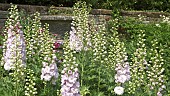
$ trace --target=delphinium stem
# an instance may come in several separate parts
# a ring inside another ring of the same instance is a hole
[[[100,67],[98,70],[98,94],[100,90]]]

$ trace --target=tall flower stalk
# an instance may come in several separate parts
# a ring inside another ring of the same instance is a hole
[[[88,22],[89,12],[90,8],[88,8],[85,2],[78,2],[74,5],[73,10],[74,10],[73,13],[73,20],[71,24],[73,26],[71,27],[72,31],[70,31],[70,45],[71,49],[74,49],[78,51],[85,50],[87,50],[91,45],[91,32],[89,30],[89,24],[88,26],[89,20]],[[71,38],[72,38],[76,39],[72,41]]]
[[[51,34],[49,32],[49,26],[47,23],[43,28],[40,20],[40,13],[37,12],[33,14],[33,17],[29,17],[27,23],[27,25],[25,31],[25,35],[27,43],[27,61],[28,69],[30,70],[34,70],[34,72],[32,73],[35,77],[36,78],[35,80],[31,80],[34,78],[29,78],[30,80],[35,82],[40,78],[43,81],[38,83],[41,85],[41,83],[43,82],[44,83],[44,87],[43,92],[45,95],[49,93],[50,88],[51,87],[47,86],[51,84],[56,85],[56,81],[58,77],[58,70],[56,62],[56,57],[53,44],[55,41],[55,40]],[[33,88],[28,91],[27,88],[25,94],[29,94],[29,91],[35,91],[37,90],[32,90]],[[41,86],[37,86],[41,89],[42,86]],[[26,85],[25,88],[30,87]],[[50,83],[50,84],[48,83],[49,81]],[[38,92],[33,92],[36,93]],[[31,92],[30,94],[32,94]],[[32,18],[34,19],[31,19]],[[49,92],[46,92],[47,91]]]
[[[71,24],[71,29],[69,33],[69,45],[72,51],[74,52],[75,51],[79,53],[77,54],[74,53],[76,58],[76,62],[80,65],[76,67],[80,68],[79,69],[80,74],[81,74],[80,78],[80,82],[81,86],[83,86],[85,79],[84,81],[85,77],[84,79],[85,73],[85,67],[87,62],[86,61],[86,57],[88,54],[88,52],[87,51],[91,49],[91,32],[89,31],[89,27],[88,23],[89,23],[88,19],[89,15],[89,9],[91,8],[88,8],[85,2],[77,2],[73,8],[73,20]]]
[[[163,53],[163,49],[158,49],[158,44],[157,40],[152,40],[154,41],[151,41],[153,49],[152,47],[149,56],[150,54],[150,58],[151,56],[148,66],[148,70],[146,71],[147,73],[148,84],[147,86],[149,87],[150,91],[154,91],[155,93],[155,95],[160,96],[164,95],[163,94],[162,92],[165,88],[166,89],[165,83],[165,79],[166,79],[165,75],[163,75],[163,73],[165,69],[163,68],[164,62],[164,60],[162,56],[163,55],[162,51]]]
[[[143,87],[141,86],[146,84],[146,68],[148,65],[148,64],[146,60],[146,55],[147,57],[146,50],[145,43],[144,43],[146,39],[144,39],[145,35],[143,30],[140,30],[140,32],[138,38],[137,48],[133,55],[132,60],[131,67],[130,71],[131,69],[131,79],[129,83],[129,93],[135,94],[135,92],[137,89]]]
[[[64,43],[64,56],[63,67],[64,67],[61,73],[61,95],[64,96],[80,96],[80,88],[79,77],[78,64],[76,62],[76,57],[74,55],[75,51],[71,50],[70,48],[68,39],[66,38],[65,42]]]
[[[26,54],[25,47],[26,49],[24,34],[23,36],[23,31],[21,29],[22,27],[20,23],[19,17],[19,13],[16,5],[12,5],[10,9],[9,15],[10,15],[6,22],[5,27],[6,27],[4,31],[5,38],[3,48],[3,56],[2,60],[1,65],[4,65],[4,69],[10,71],[8,70],[12,70],[12,72],[10,72],[10,74],[12,77],[14,89],[13,91],[14,91],[15,96],[19,96],[21,93],[23,89],[25,75],[26,63]]]
[[[58,75],[58,70],[56,62],[57,59],[55,53],[53,52],[56,52],[52,49],[54,49],[53,42],[54,44],[55,40],[50,38],[53,38],[50,36],[48,28],[50,26],[47,24],[46,23],[45,28],[42,29],[42,32],[44,40],[46,40],[42,46],[41,44],[42,49],[42,53],[41,53],[44,58],[42,62],[43,67],[41,71],[42,75],[41,73],[41,79],[45,81],[52,81],[52,85],[53,83],[55,86],[56,82],[56,78],[57,80],[59,73]]]
[[[112,23],[112,28],[110,29],[111,33],[111,36],[108,37],[109,43],[108,53],[109,59],[109,60],[105,62],[109,63],[106,65],[111,69],[109,70],[114,70],[115,72],[115,76],[114,80],[115,78],[116,87],[114,88],[114,92],[119,95],[122,95],[124,92],[124,83],[130,80],[131,76],[130,75],[130,66],[128,61],[128,57],[126,51],[126,47],[125,49],[124,43],[119,40],[117,29],[118,27],[118,19],[113,19]],[[119,89],[121,90],[119,93]]]
[[[93,51],[92,65],[94,65],[96,69],[97,73],[97,79],[98,79],[96,83],[98,84],[96,84],[97,86],[97,90],[98,94],[100,92],[101,80],[102,69],[101,68],[105,66],[105,60],[106,62],[108,58],[107,57],[107,48],[106,43],[107,45],[106,34],[106,29],[104,24],[102,25],[98,25],[98,29],[94,34],[93,32],[94,36],[93,34],[92,44],[93,48],[92,53]],[[97,66],[99,67],[96,67]]]

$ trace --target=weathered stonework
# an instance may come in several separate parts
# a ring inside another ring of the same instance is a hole
[[[41,21],[44,25],[44,23],[48,23],[50,28],[50,32],[55,34],[55,33],[60,35],[61,38],[63,36],[65,32],[70,30],[70,24],[72,20],[72,15],[73,9],[69,7],[56,7],[52,6],[52,7],[43,6],[25,5],[17,5],[19,10],[23,10],[30,14],[38,11],[41,15]],[[170,16],[169,14],[161,12],[152,12],[134,11],[121,11],[120,14],[125,18],[130,16],[131,17],[138,17],[138,15],[145,16],[146,18],[146,22],[148,22],[152,20],[157,21],[161,20],[160,19],[160,15]],[[106,22],[112,18],[112,10],[100,9],[92,9],[90,13],[89,20],[94,19],[97,25],[100,24],[102,24]],[[12,5],[8,4],[4,4],[0,3],[0,33],[2,30],[2,25],[3,27],[6,19],[7,19],[8,11],[7,11],[10,7]],[[54,11],[54,14],[50,13],[51,10]]]
[[[71,26],[72,16],[73,9],[68,7],[51,7],[41,6],[25,5],[17,5],[19,10],[24,10],[28,13],[30,14],[36,12],[36,11],[40,12],[41,16],[41,20],[42,24],[48,23],[50,25],[49,28],[51,33],[58,34],[62,38],[65,32],[69,31]],[[111,10],[101,9],[93,9],[90,13],[89,20],[93,18],[98,26],[98,24],[103,24],[103,22],[105,22],[111,18]],[[0,10],[3,10],[1,11],[0,12],[0,26],[4,26],[4,23],[7,18],[8,12],[7,10],[9,9],[11,5],[9,4],[1,4],[0,2]],[[49,12],[49,10],[59,10],[59,13],[55,14],[56,15],[51,15]],[[1,28],[0,31],[2,31]]]

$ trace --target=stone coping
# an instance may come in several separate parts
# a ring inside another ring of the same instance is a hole
[[[40,16],[41,20],[63,20],[66,21],[64,20],[68,21],[72,21],[73,20],[73,16],[61,15],[42,15]],[[103,17],[103,19],[108,20],[112,17],[111,16],[105,15],[89,15],[89,19],[92,18],[98,18]]]
[[[42,15],[44,16],[40,16],[41,20],[66,20],[71,21],[72,20],[72,16],[67,16],[63,15],[65,16],[59,15]]]
[[[164,16],[162,15],[166,16],[170,16],[170,14],[169,13],[161,12],[152,12],[138,11],[122,11],[119,13],[123,16],[128,16],[137,17],[138,15],[150,17],[155,18],[160,18],[160,14],[161,15]]]

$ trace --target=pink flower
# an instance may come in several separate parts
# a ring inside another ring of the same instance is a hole
[[[73,67],[73,70],[69,70],[66,72],[62,74],[64,75],[61,75],[61,92],[62,96],[80,96],[80,94],[79,90],[80,84],[78,80],[79,76],[78,72],[73,71],[76,69],[77,71],[77,68],[74,69]],[[62,70],[65,71],[67,70],[65,69],[69,69],[68,68],[66,65],[64,69]]]
[[[56,49],[60,47],[61,44],[57,42],[54,43],[54,48]]]

